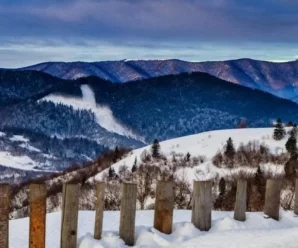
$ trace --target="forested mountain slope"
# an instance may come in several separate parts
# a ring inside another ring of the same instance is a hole
[[[65,155],[61,154],[60,164],[44,164],[37,167],[52,170],[66,168],[68,163],[76,161],[85,162],[82,158],[93,159],[102,151],[109,148],[113,149],[117,146],[136,148],[152,142],[153,139],[164,140],[211,130],[235,128],[241,120],[245,119],[249,127],[269,127],[278,116],[285,122],[298,122],[298,105],[294,102],[276,97],[267,93],[227,82],[204,73],[189,73],[166,76],[121,84],[115,84],[96,77],[91,77],[74,80],[65,80],[56,78],[40,72],[26,71],[19,72],[9,71],[0,71],[0,88],[5,89],[1,91],[0,128],[5,134],[7,130],[21,130],[16,135],[25,135],[30,134],[41,135],[43,140],[59,139],[62,143],[66,142],[72,150],[79,138],[85,141],[79,143],[79,149],[75,149]],[[41,150],[49,150],[50,142],[44,142]],[[94,147],[91,151],[86,147]]]

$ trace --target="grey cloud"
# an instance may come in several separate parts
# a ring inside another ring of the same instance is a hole
[[[30,36],[38,35],[45,36],[78,37],[82,35],[94,38],[116,38],[136,40],[144,38],[190,40],[242,40],[246,39],[257,40],[269,40],[277,37],[281,41],[298,41],[298,36],[292,32],[298,27],[298,8],[293,8],[294,1],[268,0],[261,1],[251,0],[238,1],[234,0],[201,1],[191,0],[154,0],[148,1],[142,0],[138,1],[100,0],[72,0],[58,2],[46,1],[41,4],[31,0],[25,4],[21,3],[14,5],[4,5],[0,8],[1,18],[5,25],[0,28],[2,34],[8,36],[16,36],[26,33]],[[279,38],[275,35],[279,33],[283,34]]]
[[[2,51],[11,51],[11,58],[19,56],[23,59],[31,55],[30,62],[44,60],[108,59],[139,58],[150,58],[155,57],[159,58],[174,57],[193,60],[211,59],[233,57],[252,57],[273,59],[272,54],[276,59],[295,58],[297,50],[293,48],[298,41],[298,4],[296,0],[171,0],[28,0],[2,0],[0,4],[0,56],[9,56],[9,52]],[[274,44],[280,44],[274,53]],[[265,54],[267,49],[271,52],[270,56]],[[98,51],[93,54],[91,49]],[[254,50],[252,44],[257,44]]]

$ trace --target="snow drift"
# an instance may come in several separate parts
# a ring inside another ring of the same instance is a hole
[[[238,248],[292,248],[297,247],[298,239],[298,218],[294,217],[292,212],[281,211],[281,218],[279,222],[271,219],[263,219],[263,213],[247,213],[247,219],[244,223],[233,220],[233,212],[212,212],[212,226],[209,232],[202,232],[197,229],[190,223],[191,215],[191,211],[185,210],[176,210],[174,213],[174,226],[172,235],[166,235],[159,232],[152,227],[154,211],[137,211],[136,218],[136,238],[135,247],[144,248],[178,247],[191,248],[199,247],[202,248],[217,248],[221,247]],[[88,211],[79,211],[78,236],[78,248],[122,248],[127,247],[119,237],[119,211],[104,212],[103,237],[100,241],[93,239],[93,234],[95,213]],[[10,247],[14,248],[27,247],[29,240],[29,218],[10,221]],[[47,214],[46,248],[57,248],[60,244],[60,235],[61,213],[57,213]]]

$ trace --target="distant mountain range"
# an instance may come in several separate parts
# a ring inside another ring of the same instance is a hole
[[[298,103],[298,61],[287,62],[283,63],[277,63],[247,59],[213,62],[189,62],[178,60],[133,60],[94,62],[89,63],[85,62],[72,62],[68,63],[60,62],[48,62],[31,66],[24,68],[20,70],[35,70],[44,72],[63,79],[74,79],[91,76],[95,76],[117,83],[140,80],[167,75],[174,75],[182,73],[200,72],[204,72],[217,77],[226,81],[267,92],[283,98],[289,99]]]

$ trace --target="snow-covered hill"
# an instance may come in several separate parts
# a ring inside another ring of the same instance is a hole
[[[263,219],[263,213],[247,213],[247,219],[244,223],[233,220],[233,212],[212,212],[212,228],[207,232],[202,232],[197,229],[190,223],[191,217],[191,211],[183,210],[174,210],[174,226],[172,235],[165,235],[152,228],[154,216],[154,211],[137,211],[136,218],[136,245],[133,247],[146,248],[177,247],[193,248],[197,247],[204,248],[234,247],[241,248],[293,248],[297,247],[298,239],[298,218],[295,218],[292,211],[281,211],[280,215],[281,217],[279,222],[271,219]],[[78,248],[122,248],[127,247],[119,237],[119,220],[120,216],[118,211],[109,212],[109,211],[104,212],[103,233],[103,238],[99,241],[94,240],[93,237],[95,213],[88,211],[79,211],[78,230]],[[29,218],[10,221],[10,247],[14,248],[27,247],[29,234]],[[47,215],[46,236],[46,248],[59,248],[60,237],[61,213],[53,213]]]
[[[241,129],[221,130],[206,132],[160,142],[161,152],[167,159],[171,160],[174,154],[184,156],[188,153],[192,156],[201,156],[205,157],[205,162],[193,168],[186,168],[185,171],[190,182],[196,179],[202,179],[212,177],[218,173],[225,173],[225,171],[214,166],[211,161],[213,156],[218,152],[223,150],[229,137],[231,137],[236,149],[241,144],[246,144],[251,141],[256,141],[264,145],[269,148],[271,153],[275,154],[279,154],[286,151],[285,148],[285,144],[288,138],[288,134],[282,141],[277,141],[272,138],[274,128],[247,128],[245,129]],[[135,159],[137,159],[138,163],[141,163],[142,158],[141,158],[145,151],[150,154],[151,150],[151,146],[147,146],[133,151],[125,158],[112,165],[116,173],[119,171],[119,168],[124,165],[131,169],[134,163]],[[107,169],[96,176],[96,180],[101,180],[103,175],[107,173]],[[283,168],[275,168],[274,169],[282,170]]]

